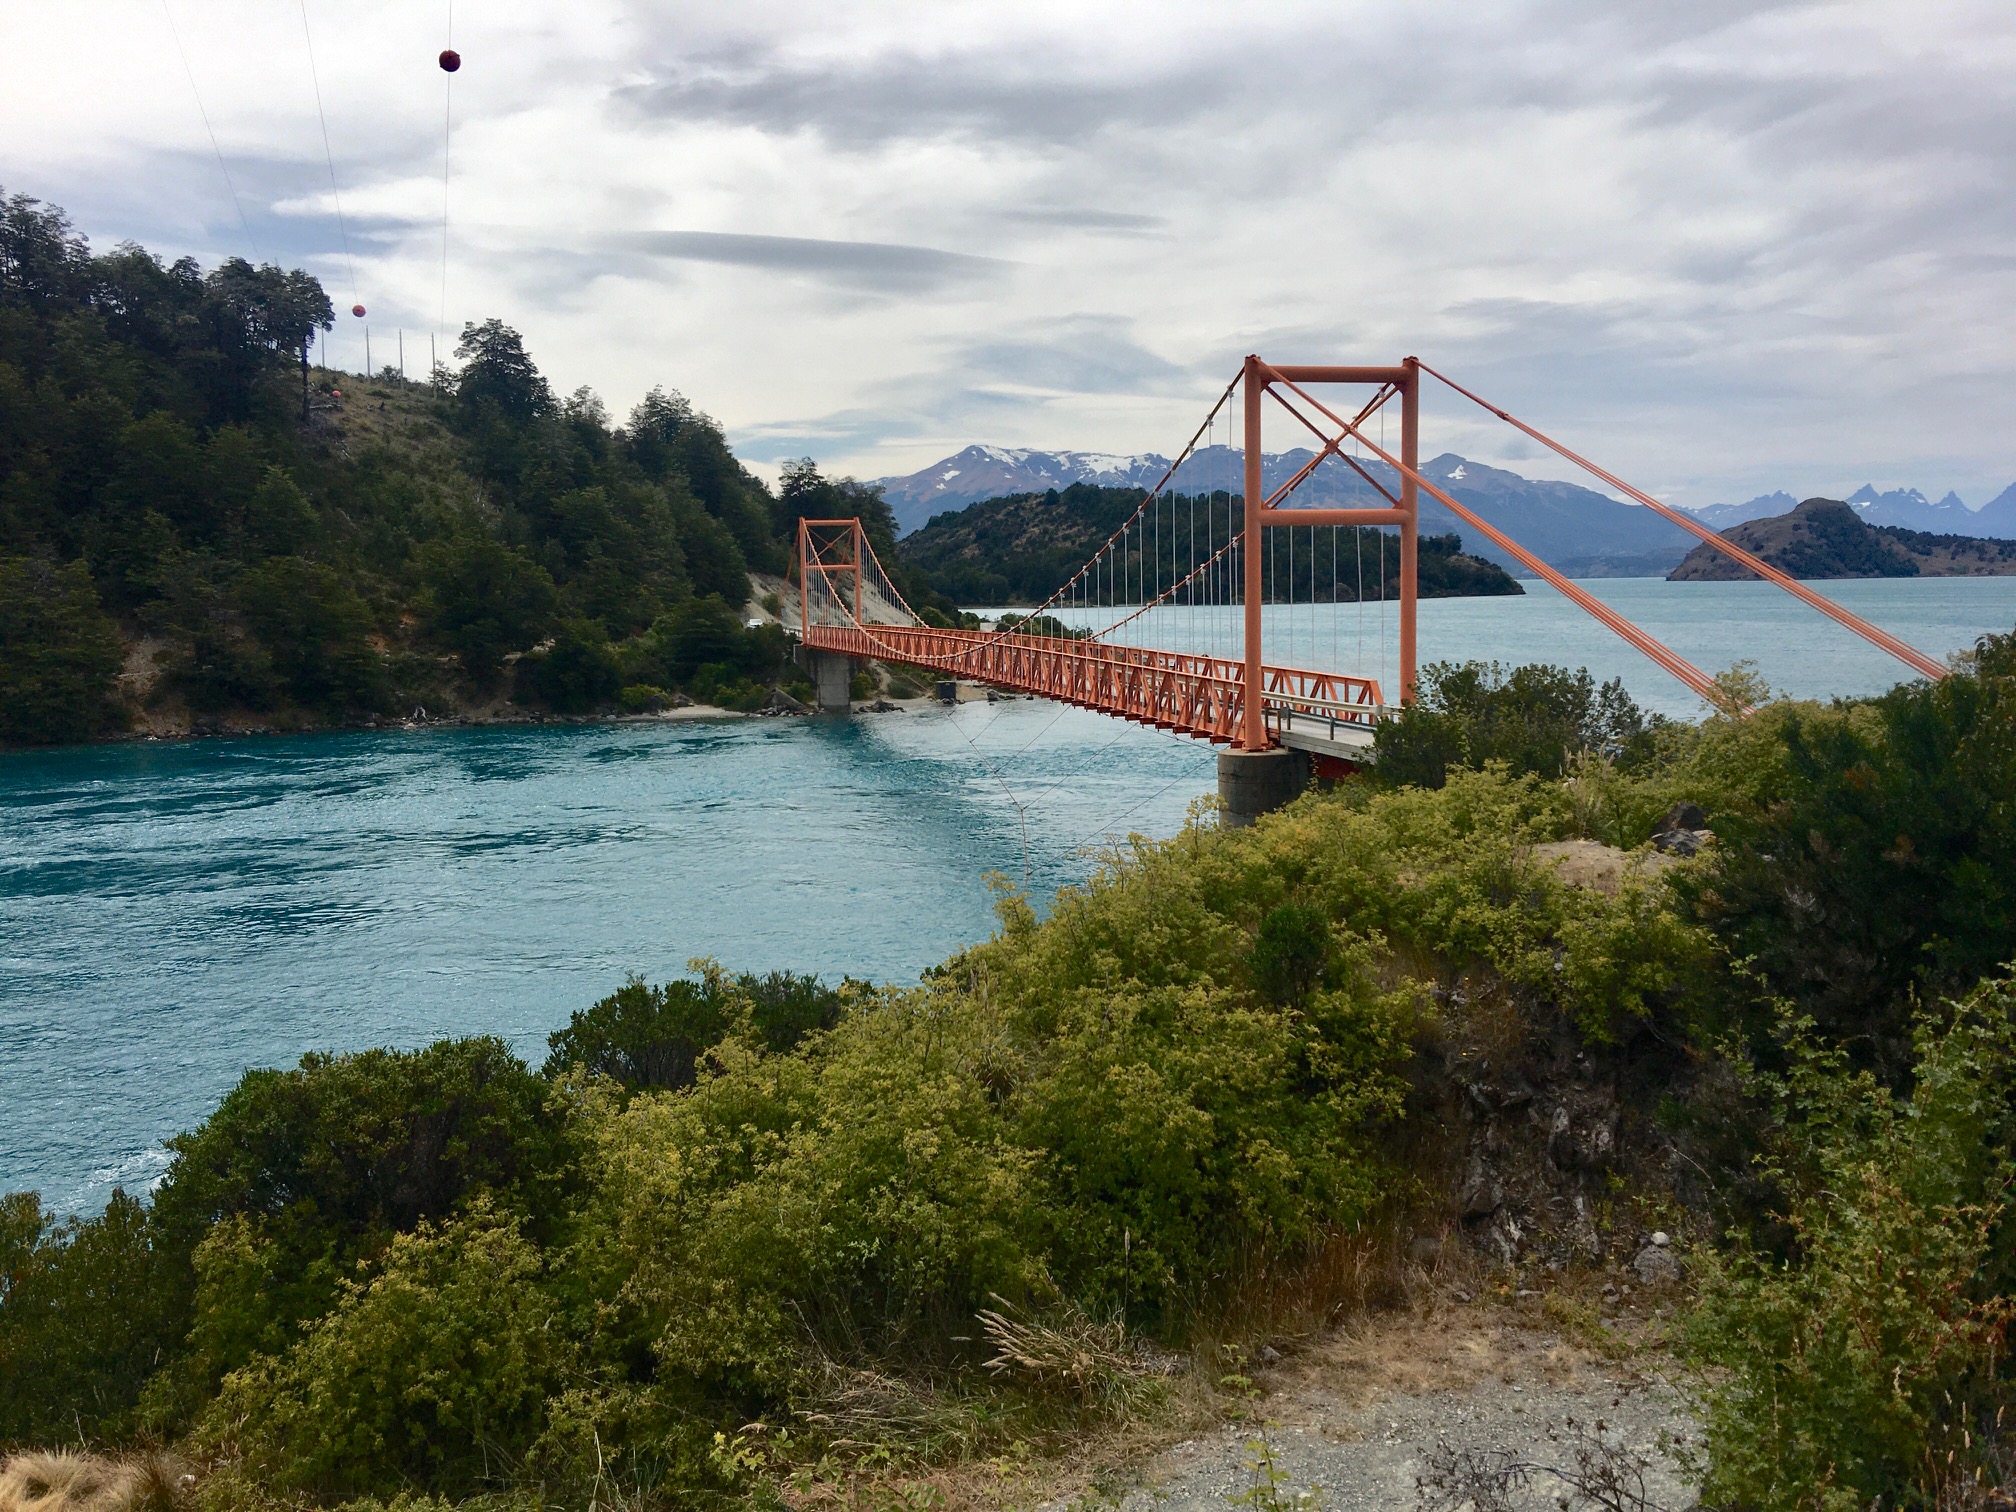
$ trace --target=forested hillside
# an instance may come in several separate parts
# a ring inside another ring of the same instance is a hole
[[[797,464],[776,495],[734,458],[718,426],[675,392],[656,388],[618,424],[591,390],[556,396],[513,329],[495,319],[464,329],[457,371],[405,383],[390,369],[370,380],[305,367],[307,343],[334,320],[327,295],[312,276],[232,259],[207,272],[187,257],[169,264],[133,243],[96,255],[56,208],[21,195],[0,200],[0,744],[80,740],[118,730],[139,715],[174,721],[225,715],[290,726],[510,699],[562,713],[651,704],[679,691],[747,707],[792,676],[781,630],[744,627],[751,572],[783,575],[798,517],[862,515],[885,548],[894,534],[877,492]]]
[[[941,594],[965,604],[1035,604],[1047,599],[1137,510],[1144,490],[1079,483],[1063,489],[992,499],[938,515],[899,543],[903,558],[922,571]],[[1354,602],[1399,596],[1398,536],[1367,528],[1355,544],[1345,536],[1334,566],[1307,555],[1289,560],[1297,598]],[[1524,590],[1500,566],[1463,552],[1459,536],[1447,534],[1422,537],[1419,558],[1420,592],[1423,597],[1518,594]],[[1186,574],[1225,540],[1232,496],[1221,492],[1194,500],[1199,533],[1168,544],[1163,581]],[[1138,552],[1129,552],[1127,573],[1142,573]],[[1179,511],[1192,501],[1176,498]]]

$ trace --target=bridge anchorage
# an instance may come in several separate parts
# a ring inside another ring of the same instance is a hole
[[[1728,555],[1931,679],[1945,676],[1945,666],[1485,401],[1412,356],[1393,366],[1273,365],[1250,355],[1155,487],[1068,579],[1031,613],[987,631],[928,624],[897,591],[856,519],[801,520],[798,531],[799,659],[814,681],[821,711],[845,714],[853,664],[869,658],[1083,707],[1223,747],[1217,761],[1223,823],[1240,826],[1293,799],[1312,778],[1333,780],[1371,761],[1377,724],[1415,696],[1420,497],[1424,493],[1707,700],[1717,694],[1712,678],[1469,509],[1418,469],[1422,380],[1431,378]],[[1281,414],[1314,439],[1311,460],[1268,490],[1262,467],[1264,421]],[[1322,467],[1349,469],[1365,507],[1297,507],[1290,498]],[[1221,423],[1243,456],[1236,486],[1213,443]],[[1312,392],[1342,387],[1371,391],[1355,408]],[[1397,705],[1385,698],[1390,604]],[[1398,408],[1397,452],[1386,449],[1386,417]]]

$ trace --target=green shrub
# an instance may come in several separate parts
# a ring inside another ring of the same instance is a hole
[[[671,707],[673,702],[673,695],[661,688],[645,684],[634,684],[622,688],[618,695],[618,705],[627,713],[655,712]]]
[[[2016,1389],[2006,1377],[2006,1334],[2016,1303],[2016,1241],[2010,1194],[2016,1179],[2016,989],[2004,980],[1984,985],[1948,1018],[1923,1016],[1915,1026],[1915,1087],[1897,1097],[1815,1037],[1810,1019],[1795,1023],[1786,1077],[1765,1082],[1784,1122],[1765,1160],[1766,1176],[1783,1192],[1789,1249],[1774,1254],[1739,1233],[1729,1254],[1701,1257],[1700,1299],[1689,1334],[1706,1376],[1707,1499],[1766,1512],[1987,1504],[1949,1500],[2010,1445],[2000,1412],[2016,1406]]]
[[[676,980],[654,989],[635,977],[616,993],[573,1015],[567,1028],[550,1035],[545,1075],[557,1078],[576,1066],[612,1078],[631,1090],[675,1090],[694,1083],[702,1056],[738,1027],[772,1052],[790,1051],[808,1035],[838,1023],[842,996],[813,977],[786,973],[729,977],[711,962],[702,962],[699,980]]]
[[[545,1402],[577,1371],[579,1352],[560,1323],[558,1304],[542,1289],[542,1257],[512,1221],[479,1204],[458,1220],[397,1236],[364,1277],[344,1277],[334,1306],[279,1356],[261,1356],[229,1376],[199,1426],[199,1441],[235,1448],[277,1488],[327,1496],[390,1494],[412,1487],[463,1494],[488,1486],[529,1452],[545,1423]]]
[[[763,707],[769,700],[771,690],[767,685],[739,676],[727,665],[711,664],[699,669],[687,682],[687,689],[696,701],[721,708],[744,712],[753,712]]]
[[[153,1222],[161,1242],[194,1271],[188,1353],[157,1389],[157,1408],[172,1418],[255,1353],[282,1350],[304,1321],[324,1314],[358,1261],[377,1254],[395,1234],[449,1218],[478,1197],[550,1224],[558,1221],[575,1178],[576,1148],[566,1101],[495,1039],[445,1041],[413,1052],[373,1051],[343,1056],[310,1055],[293,1071],[250,1071],[197,1131],[169,1141],[176,1158],[154,1199]]]
[[[1912,682],[1856,706],[1780,705],[1766,722],[1776,749],[1762,766],[1772,780],[1759,801],[1732,805],[1715,820],[1719,843],[1709,864],[1684,880],[1682,889],[1734,958],[1748,958],[1773,992],[1796,1001],[1824,1034],[1856,1045],[1858,1058],[1897,1081],[1908,1059],[1912,997],[1960,992],[2016,955],[2016,816],[2008,797],[2016,788],[2016,635],[1984,638],[1968,671],[1934,683]]]
[[[1264,998],[1280,1006],[1301,1006],[1324,977],[1329,955],[1329,919],[1318,909],[1286,902],[1271,910],[1261,921],[1250,958],[1254,983]]]
[[[1398,716],[1381,722],[1375,734],[1376,775],[1387,784],[1441,787],[1451,769],[1478,769],[1492,762],[1504,762],[1513,773],[1559,778],[1579,753],[1595,753],[1630,763],[1649,754],[1651,727],[1618,679],[1598,686],[1587,671],[1534,664],[1513,668],[1475,661],[1461,664],[1432,663],[1419,671],[1415,701]]]
[[[615,1238],[627,1297],[639,1309],[662,1379],[783,1401],[806,1365],[807,1345],[845,1353],[936,1346],[993,1293],[1024,1296],[1045,1280],[1034,1241],[1046,1231],[1030,1178],[1031,1155],[1009,1141],[989,1086],[972,1070],[969,1046],[942,1014],[915,1000],[893,1002],[855,1021],[855,1031],[823,1040],[812,1057],[767,1057],[732,1039],[714,1051],[716,1070],[683,1095],[638,1097],[605,1129],[600,1163],[605,1182],[590,1222]]]
[[[123,648],[116,629],[103,612],[89,573],[82,561],[59,567],[47,562],[0,556],[0,743],[41,744],[84,740],[124,726],[127,716],[117,697],[114,682],[123,662]]]
[[[0,1196],[0,1450],[130,1434],[144,1384],[163,1356],[178,1346],[187,1293],[186,1268],[162,1246],[140,1202],[116,1192],[101,1216],[54,1224],[31,1193]]]

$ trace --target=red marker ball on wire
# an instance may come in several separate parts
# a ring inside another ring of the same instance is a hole
[[[354,317],[363,318],[366,314],[366,307],[362,304],[354,304],[351,311]]]
[[[451,74],[459,70],[461,63],[460,53],[452,49],[445,49],[439,55],[438,61],[440,67],[443,71]]]

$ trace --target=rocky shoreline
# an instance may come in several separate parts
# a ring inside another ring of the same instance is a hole
[[[84,744],[101,745],[216,739],[470,728],[607,725],[611,726],[741,722],[767,719],[817,717],[814,709],[775,705],[750,712],[705,704],[689,704],[674,708],[634,713],[614,712],[573,715],[510,707],[437,714],[421,709],[406,717],[380,717],[343,721],[302,721],[237,719],[226,717],[151,718]],[[885,697],[854,705],[855,714],[911,712],[940,706],[937,699],[923,697],[892,700]]]

